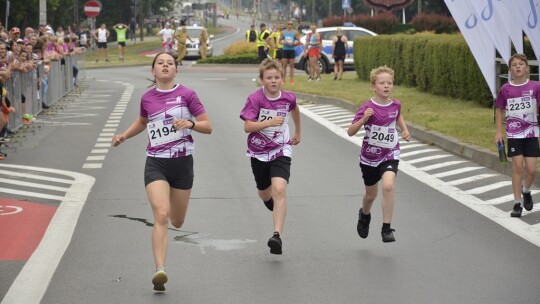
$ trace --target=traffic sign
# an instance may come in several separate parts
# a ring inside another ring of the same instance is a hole
[[[342,9],[345,10],[350,8],[350,1],[348,0],[342,0]]]
[[[100,5],[97,1],[91,0],[89,1],[87,1],[84,6],[84,13],[89,17],[94,17],[98,16],[101,10],[101,6]]]

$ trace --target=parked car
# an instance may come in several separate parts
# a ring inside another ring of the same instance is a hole
[[[322,73],[332,73],[334,65],[334,60],[331,54],[332,50],[333,38],[336,34],[336,29],[339,27],[324,27],[316,29],[322,38],[322,44],[321,57],[319,60],[319,65]],[[347,37],[349,49],[350,57],[345,59],[344,64],[344,69],[354,69],[353,46],[354,41],[357,37],[366,36],[377,36],[377,34],[371,31],[361,27],[341,27],[343,31],[343,35]],[[303,56],[305,40],[306,42],[307,33],[312,32],[309,30],[304,30],[300,39],[302,45],[296,47],[295,52],[295,68],[306,71],[308,74],[308,62],[307,57]]]
[[[192,26],[185,26],[187,30],[188,34],[192,41],[188,40],[186,42],[186,54],[185,58],[193,59],[197,59],[201,58],[199,50],[200,46],[199,37],[201,31],[205,27],[194,25]],[[212,42],[213,37],[214,39],[214,34],[209,34],[207,42],[208,47],[207,52],[207,57],[211,57],[213,53]],[[175,30],[177,31],[181,31],[182,25]],[[177,46],[175,43],[175,51],[177,51]]]

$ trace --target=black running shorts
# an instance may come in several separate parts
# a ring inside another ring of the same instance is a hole
[[[372,186],[378,183],[381,179],[383,174],[388,171],[394,172],[397,176],[399,160],[390,160],[381,163],[376,167],[369,166],[364,164],[360,163],[360,165],[365,186]]]
[[[540,157],[540,148],[537,136],[532,138],[524,138],[518,139],[512,138],[508,138],[508,149],[507,153],[508,157],[523,155],[523,157]]]
[[[256,186],[258,190],[264,190],[271,186],[271,177],[280,177],[284,179],[289,183],[291,161],[291,157],[282,156],[277,158],[272,161],[267,162],[261,161],[255,158],[251,158],[251,165],[253,174],[256,182]]]
[[[191,154],[187,156],[178,158],[165,158],[147,157],[146,160],[144,176],[145,186],[146,186],[152,182],[159,180],[167,181],[172,188],[184,190],[192,189],[194,176],[193,163],[193,158]]]

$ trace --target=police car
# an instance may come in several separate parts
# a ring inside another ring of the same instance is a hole
[[[199,37],[201,31],[204,27],[196,25],[191,26],[185,26],[186,27],[188,34],[192,41],[188,40],[186,42],[186,54],[185,58],[201,59],[201,56],[199,50],[200,46]],[[207,57],[212,57],[213,53],[212,42],[211,40],[214,38],[214,34],[209,34],[207,41]],[[176,30],[180,32],[183,26],[179,26]],[[175,51],[177,50],[177,46],[175,43]]]
[[[336,31],[338,27],[323,27],[316,30],[321,35],[322,43],[321,57],[319,60],[319,65],[322,73],[332,73],[334,65],[334,60],[331,54],[332,50],[333,39],[336,35]],[[361,27],[345,27],[340,27],[343,31],[343,35],[347,37],[349,49],[350,57],[346,57],[344,63],[344,69],[354,69],[353,48],[354,40],[359,37],[366,36],[377,36],[377,34],[371,31]],[[312,30],[303,30],[303,34],[300,39],[302,45],[296,47],[295,52],[295,68],[306,71],[308,74],[308,57],[303,56],[304,46],[307,36]]]

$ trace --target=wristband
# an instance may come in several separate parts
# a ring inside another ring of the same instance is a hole
[[[192,126],[188,129],[193,129],[195,126],[195,122],[192,120],[187,120],[192,123]]]

